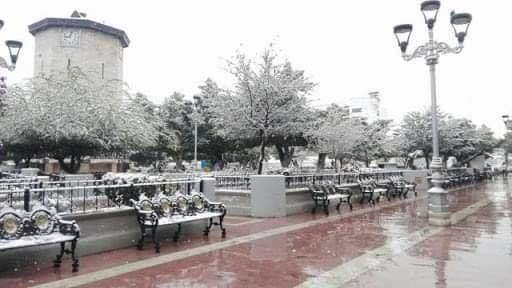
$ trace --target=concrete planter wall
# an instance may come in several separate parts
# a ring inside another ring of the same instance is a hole
[[[245,216],[251,216],[251,190],[216,190],[215,197],[216,201],[222,202],[226,206],[228,215]]]
[[[311,197],[311,191],[307,188],[285,188],[285,176],[279,175],[255,175],[251,177],[251,190],[238,190],[216,189],[214,194],[216,201],[222,201],[226,206],[228,211],[228,215],[239,216],[266,217],[279,217],[307,212],[311,211],[314,204]],[[417,183],[417,191],[426,191],[428,188],[427,176],[428,170],[404,170],[403,175],[406,180]],[[351,188],[353,194],[351,202],[356,203],[361,197],[360,191],[358,186]]]
[[[403,177],[408,181],[416,183],[416,190],[419,191],[425,191],[428,189],[429,185],[427,179],[428,174],[428,170],[406,170],[404,171],[403,172]]]
[[[285,177],[281,175],[253,175],[251,178],[251,191],[250,198],[251,206],[251,216],[256,217],[281,217],[286,216],[286,200]]]

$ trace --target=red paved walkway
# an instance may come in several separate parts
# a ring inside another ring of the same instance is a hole
[[[123,267],[125,263],[147,263],[161,256],[167,257],[166,263],[122,274],[114,269],[110,278],[87,284],[81,287],[293,287],[333,269],[354,269],[355,280],[343,285],[336,281],[331,287],[409,287],[413,282],[415,287],[504,287],[492,285],[499,283],[510,283],[511,275],[503,270],[511,267],[512,240],[510,208],[512,204],[508,183],[497,182],[451,193],[451,210],[458,211],[487,197],[493,201],[491,205],[481,209],[465,221],[437,233],[372,269],[357,266],[353,260],[364,259],[373,251],[387,245],[399,245],[411,235],[426,230],[426,199],[403,202],[381,203],[380,208],[341,213],[350,216],[342,219],[334,213],[327,219],[321,212],[315,215],[307,214],[275,219],[266,219],[260,222],[229,218],[228,235],[224,241],[217,233],[212,233],[208,240],[199,235],[185,235],[178,244],[171,242],[163,243],[160,255],[156,255],[152,249],[137,251],[133,248],[120,250],[81,258],[81,271],[73,275],[65,269],[53,270],[49,264],[26,268],[13,272],[0,274],[0,287],[23,287],[65,279],[92,279],[105,269]],[[192,256],[177,260],[171,259],[177,252],[196,251],[198,247],[209,248]],[[227,244],[221,248],[215,248],[215,244]],[[315,221],[326,222],[308,226]],[[492,263],[499,263],[495,270]],[[241,244],[233,239],[242,239]]]

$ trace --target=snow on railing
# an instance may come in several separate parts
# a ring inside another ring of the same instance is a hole
[[[246,174],[248,175],[215,175],[216,184],[216,188],[218,189],[231,190],[250,190],[250,175]]]
[[[27,181],[32,181],[38,177],[31,176],[28,176],[20,174],[11,173],[5,172],[0,172],[0,183],[18,182]]]
[[[15,209],[23,209],[25,201],[28,195],[30,202],[39,202],[44,205],[57,207],[56,208],[59,213],[82,213],[100,211],[107,209],[127,207],[131,198],[136,199],[143,193],[148,196],[162,193],[166,195],[172,195],[178,192],[189,194],[199,188],[199,179],[184,179],[170,181],[147,183],[115,184],[104,184],[80,186],[52,187],[16,189],[8,190],[0,190],[0,206],[4,205],[9,206]]]
[[[295,175],[285,176],[285,181],[286,188],[299,188],[306,187],[311,184],[324,184],[331,183],[340,185],[343,184],[357,183],[359,180],[367,178],[372,178],[378,181],[384,180],[389,177],[392,176],[402,175],[404,173],[400,170],[385,170],[387,171],[365,172],[337,173],[335,174],[313,174]]]

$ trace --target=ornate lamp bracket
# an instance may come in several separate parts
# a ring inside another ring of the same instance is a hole
[[[433,41],[417,47],[412,54],[407,54],[403,52],[402,57],[405,61],[410,61],[417,58],[424,58],[428,65],[437,64],[439,59],[440,55],[447,54],[459,54],[463,50],[463,46],[459,45],[455,47],[451,47],[448,43],[440,42]]]

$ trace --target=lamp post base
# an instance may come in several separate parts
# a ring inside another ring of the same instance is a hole
[[[428,197],[429,201],[428,210],[428,221],[430,225],[437,226],[447,226],[451,225],[451,214],[449,210],[448,196],[448,192],[442,186],[443,177],[439,169],[435,169],[433,175],[432,181],[434,186],[428,191]]]
[[[428,210],[429,208],[428,215],[428,224],[435,226],[447,226],[451,225],[451,214],[449,210],[448,199],[448,192],[441,188],[443,190],[441,191],[436,187],[432,187],[428,192],[429,203]]]
[[[451,213],[438,213],[430,211],[429,210],[428,220],[428,224],[434,226],[439,226],[443,227],[450,226],[451,224]]]

